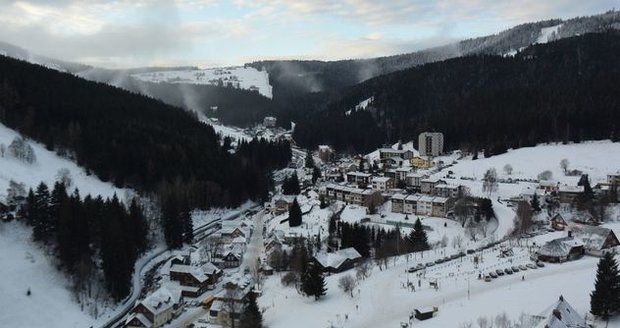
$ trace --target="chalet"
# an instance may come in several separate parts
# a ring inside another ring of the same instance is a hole
[[[246,277],[238,277],[224,283],[224,289],[216,295],[214,300],[209,310],[209,322],[216,325],[225,326],[238,326],[242,314],[245,309],[245,305],[249,294],[252,293],[254,286],[254,282],[250,279]]]
[[[265,250],[267,253],[271,253],[272,251],[277,250],[279,251],[282,250],[282,246],[283,244],[281,240],[278,236],[274,234],[269,238],[265,241]]]
[[[221,258],[221,266],[224,268],[231,268],[240,266],[242,258],[242,253],[238,251],[232,250],[230,250],[225,252]]]
[[[354,171],[356,172],[348,172],[347,175],[347,181],[348,183],[357,185],[366,186],[370,184],[370,180],[372,176],[371,174],[360,172]]]
[[[574,224],[569,227],[571,233],[574,238],[579,240],[584,243],[585,252],[590,255],[597,256],[601,256],[605,253],[613,250],[615,247],[620,245],[620,242],[614,232],[610,229],[602,227],[578,224]]]
[[[399,193],[395,193],[390,199],[391,199],[391,206],[392,212],[397,213],[403,213],[403,206],[404,201],[407,196],[407,195]]]
[[[239,237],[249,237],[247,236],[246,236],[246,232],[240,227],[223,227],[220,231],[221,237],[228,242],[230,242],[236,238]]]
[[[560,203],[573,203],[576,198],[584,192],[584,187],[582,186],[573,186],[561,185],[558,187],[558,191],[559,199]]]
[[[544,194],[554,192],[558,190],[558,183],[556,182],[544,180],[541,180],[539,183],[538,189],[542,190]]]
[[[279,195],[274,197],[272,210],[274,215],[279,215],[288,212],[288,211],[290,207],[293,203],[295,199],[295,196],[289,195]]]
[[[554,230],[558,230],[559,231],[563,230],[568,226],[568,222],[564,219],[562,215],[558,213],[559,214],[557,214],[551,218],[551,225]]]
[[[372,180],[372,188],[375,190],[385,191],[394,188],[394,183],[392,179],[388,177],[373,177]]]
[[[570,304],[561,296],[560,297],[551,308],[551,312],[538,323],[534,328],[587,328],[589,327],[586,322]]]
[[[172,281],[178,281],[181,286],[182,296],[191,297],[197,297],[202,294],[208,289],[210,285],[214,285],[222,274],[222,270],[214,266],[216,265],[209,263],[201,267],[187,265],[175,264],[171,266],[169,274]]]
[[[361,255],[352,247],[348,248],[342,249],[332,253],[319,253],[314,256],[314,259],[317,264],[321,266],[323,272],[336,273],[342,272],[353,268],[355,264],[362,260]]]
[[[537,253],[538,259],[542,261],[556,263],[574,260],[581,258],[585,253],[584,243],[569,236],[552,240],[548,242],[539,249]]]
[[[148,296],[143,300],[136,303],[125,322],[124,327],[131,328],[159,327],[165,324],[178,314],[182,307],[182,296],[181,291],[175,288],[165,287],[161,287]]]

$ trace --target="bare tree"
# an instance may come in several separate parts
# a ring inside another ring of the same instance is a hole
[[[66,168],[62,168],[60,169],[59,169],[56,175],[56,180],[62,183],[65,187],[69,188],[72,184],[72,180],[70,170]]]
[[[566,159],[562,159],[560,162],[560,166],[564,172],[565,176],[567,174],[569,166],[569,161]]]
[[[468,322],[462,322],[459,326],[459,328],[471,328],[473,327],[473,323],[470,321]]]
[[[498,186],[497,175],[495,168],[489,168],[485,173],[483,179],[483,192],[487,192],[489,195],[497,191]]]
[[[370,275],[371,270],[371,265],[369,262],[365,262],[356,267],[356,276],[358,280],[368,278]]]
[[[480,328],[489,328],[489,320],[485,317],[480,317],[477,319],[477,323],[479,327]]]
[[[503,313],[496,316],[495,320],[495,324],[496,328],[511,328],[512,324],[508,317],[508,316],[504,311]]]
[[[4,143],[0,143],[0,157],[4,157],[4,156],[6,152],[6,145]]]
[[[452,246],[453,248],[461,250],[463,247],[463,239],[462,235],[458,234],[459,235],[455,235],[452,240]]]
[[[503,169],[506,175],[511,175],[513,171],[513,167],[510,164],[506,164]]]
[[[546,170],[538,174],[538,179],[541,180],[551,180],[553,176],[552,172],[548,170]]]
[[[525,201],[520,201],[517,206],[517,213],[515,225],[515,231],[521,233],[526,233],[530,229],[533,224],[532,215],[533,217],[533,212],[531,207],[529,203]]]
[[[357,285],[357,280],[350,275],[345,275],[338,280],[338,285],[345,293],[349,293],[352,298],[353,296],[353,292]]]
[[[25,185],[22,183],[18,183],[14,180],[10,180],[9,182],[9,186],[7,189],[7,194],[6,199],[8,204],[11,205],[17,205],[18,201],[20,198],[24,198],[26,196],[26,192]]]
[[[8,147],[8,151],[10,155],[20,160],[30,164],[36,162],[36,156],[34,151],[30,144],[22,137],[18,136],[14,138],[14,139]]]
[[[205,249],[209,255],[209,260],[210,260],[216,257],[216,256],[221,250],[224,244],[224,242],[220,235],[210,235],[206,240],[205,245]]]

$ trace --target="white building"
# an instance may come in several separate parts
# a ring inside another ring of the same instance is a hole
[[[371,181],[372,181],[372,188],[375,190],[385,191],[390,189],[393,188],[393,181],[391,178],[387,177],[373,177]]]
[[[420,155],[425,156],[440,156],[443,152],[444,142],[444,138],[442,133],[438,132],[424,132],[419,135],[418,142],[418,147]]]

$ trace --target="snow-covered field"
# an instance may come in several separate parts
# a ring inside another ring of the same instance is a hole
[[[265,71],[260,71],[250,67],[227,67],[223,68],[212,68],[197,70],[184,70],[162,71],[133,74],[133,77],[143,81],[152,82],[157,82],[199,84],[231,86],[236,88],[248,90],[256,90],[262,95],[268,98],[272,98],[272,88],[269,82],[269,74]]]
[[[55,268],[52,261],[38,245],[30,241],[31,229],[18,222],[0,223],[0,286],[0,327],[56,327],[60,328],[77,327],[89,327],[94,319],[81,310],[67,287],[71,284],[66,277]],[[32,294],[28,297],[26,294],[29,287]]]
[[[542,28],[539,36],[536,42],[534,42],[540,44],[542,43],[546,43],[553,40],[554,35],[562,25],[563,24],[559,24],[557,25],[545,28]]]
[[[70,189],[78,188],[82,197],[88,194],[95,195],[101,195],[104,197],[110,197],[116,193],[122,200],[130,190],[117,188],[110,184],[102,182],[94,175],[87,175],[84,169],[80,167],[72,161],[59,157],[56,153],[49,151],[42,145],[31,140],[28,141],[32,147],[36,156],[36,162],[29,164],[14,158],[7,153],[2,157],[0,157],[0,199],[5,199],[10,180],[25,184],[26,190],[31,187],[34,189],[42,181],[46,183],[51,190],[57,178],[58,171],[65,168],[69,170],[73,183]],[[0,143],[8,147],[11,143],[18,133],[0,123]]]

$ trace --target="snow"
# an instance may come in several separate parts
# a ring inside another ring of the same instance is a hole
[[[44,145],[28,140],[34,151],[36,156],[36,162],[32,164],[25,163],[14,158],[7,153],[4,157],[0,157],[0,199],[5,199],[7,195],[7,190],[10,180],[25,184],[26,190],[29,188],[35,188],[42,181],[46,183],[51,190],[57,178],[57,174],[59,170],[65,168],[69,170],[73,183],[70,189],[77,188],[82,196],[89,194],[94,195],[100,195],[104,197],[111,197],[116,193],[119,198],[123,199],[132,190],[117,188],[111,184],[102,182],[94,175],[87,175],[84,169],[68,159],[62,158],[55,153],[46,149]],[[0,144],[10,145],[14,138],[19,135],[17,132],[0,124]]]
[[[14,221],[6,223],[0,223],[0,267],[0,307],[0,326],[15,327],[48,327],[52,328],[79,327],[89,327],[94,320],[80,309],[69,290],[70,282],[65,276],[56,269],[53,262],[38,245],[31,241],[31,230],[18,222]],[[25,294],[29,287],[32,293],[30,297]]]
[[[370,97],[358,103],[355,107],[355,111],[360,110],[366,110],[367,107],[374,101],[374,97]],[[347,116],[351,114],[353,110],[349,110],[344,113],[346,114]]]
[[[217,68],[178,70],[149,72],[134,74],[132,76],[142,81],[160,83],[158,82],[197,84],[210,85],[219,85],[230,86],[241,89],[250,90],[256,90],[262,95],[268,98],[272,99],[272,88],[269,82],[269,74],[265,71],[260,71],[251,67],[226,67],[224,68]]]
[[[562,25],[563,24],[559,24],[554,26],[543,28],[542,28],[539,36],[535,43],[540,44],[546,43],[553,40],[554,36]]]

